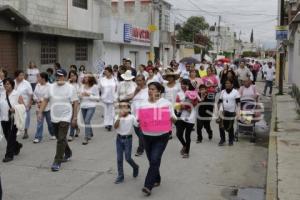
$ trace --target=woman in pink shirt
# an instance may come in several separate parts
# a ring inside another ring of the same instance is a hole
[[[217,92],[217,88],[219,84],[219,81],[216,75],[212,73],[212,69],[210,68],[208,68],[207,71],[207,77],[206,77],[202,79],[204,84],[205,84],[207,88],[208,98],[211,99],[215,99],[215,95]]]

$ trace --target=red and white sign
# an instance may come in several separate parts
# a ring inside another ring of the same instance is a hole
[[[132,30],[132,41],[143,42],[150,42],[150,32],[148,30],[135,27],[133,27]]]

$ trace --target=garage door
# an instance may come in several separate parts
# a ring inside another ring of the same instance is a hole
[[[9,76],[13,75],[15,71],[17,68],[18,63],[17,44],[17,38],[15,34],[7,32],[1,32],[0,30],[0,67],[2,67],[6,70],[8,71]]]

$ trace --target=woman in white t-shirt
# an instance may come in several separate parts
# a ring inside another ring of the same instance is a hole
[[[18,130],[17,127],[14,122],[15,120],[15,107],[19,104],[24,104],[24,102],[22,97],[15,89],[14,91],[15,82],[11,79],[8,78],[3,81],[5,89],[5,98],[0,99],[0,117],[3,133],[7,142],[7,145],[5,157],[2,162],[9,162],[13,160],[14,156],[19,154],[21,149],[23,145],[17,141],[17,134]]]
[[[49,82],[48,81],[48,74],[44,72],[42,72],[42,73],[38,75],[38,83],[34,91],[33,96],[33,100],[36,102],[37,108],[36,114],[38,114],[41,104],[44,99],[49,92],[50,86]],[[37,118],[37,126],[35,136],[35,140],[34,138],[33,143],[39,143],[42,141],[43,137],[43,131],[44,119],[46,119],[47,124],[49,133],[51,137],[50,136],[51,141],[56,139],[51,121],[50,109],[50,105],[47,105],[47,106],[43,112],[42,118],[40,119]]]
[[[218,107],[219,105],[219,110],[222,111],[221,121],[219,124],[220,135],[221,139],[219,143],[219,146],[223,146],[226,141],[225,131],[229,132],[229,146],[232,146],[234,141],[234,125],[235,117],[239,118],[240,102],[240,96],[239,92],[235,89],[233,87],[233,82],[231,79],[227,79],[225,83],[225,90],[222,90],[219,100]]]
[[[78,80],[78,76],[77,72],[72,70],[72,71],[69,72],[68,76],[69,82],[75,89],[77,97],[78,97],[79,93],[79,90],[80,86]],[[71,142],[73,140],[74,136],[77,137],[78,137],[78,136],[80,132],[80,128],[79,130],[78,123],[75,127],[71,126],[70,129],[70,134],[68,140],[69,141]],[[75,133],[76,130],[76,135]]]
[[[99,79],[99,87],[101,95],[101,99],[103,103],[104,109],[104,122],[105,128],[109,131],[113,130],[112,129],[115,113],[114,103],[116,102],[117,98],[117,92],[118,82],[113,75],[113,71],[111,67],[106,67],[103,73],[105,75]]]
[[[148,71],[148,75],[149,75],[147,79],[146,78],[147,85],[150,83],[155,82],[159,82],[160,84],[160,81],[158,77],[158,76],[155,75],[153,68],[149,68]]]
[[[89,139],[90,141],[93,136],[93,131],[91,125],[91,121],[96,110],[96,105],[97,103],[100,99],[99,92],[96,79],[93,75],[92,73],[86,73],[82,83],[83,83],[79,90],[80,103],[81,113],[82,111],[83,120],[85,127],[85,136],[84,140],[82,144],[87,146]]]
[[[35,63],[31,61],[29,64],[29,68],[27,70],[27,74],[28,78],[27,79],[30,84],[31,84],[32,88],[33,92],[34,91],[37,83],[37,76],[40,72]]]
[[[136,110],[135,108],[140,105],[139,104],[148,99],[148,86],[147,88],[145,77],[142,75],[137,75],[136,80],[137,87],[135,91],[134,96],[132,100],[132,107],[131,105],[132,110],[132,114],[136,115]],[[139,139],[139,142],[137,150],[135,156],[140,156],[143,154],[144,150],[143,140],[142,136],[142,132],[140,128],[141,127],[135,126],[134,127],[135,132]]]
[[[6,76],[6,71],[4,69],[0,68],[0,99],[4,97],[5,97],[5,92],[4,83],[3,82]]]

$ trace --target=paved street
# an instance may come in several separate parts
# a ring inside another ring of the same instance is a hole
[[[20,137],[19,139],[24,145],[20,155],[12,162],[8,164],[1,163],[1,175],[4,192],[4,200],[94,200],[145,199],[141,192],[147,168],[147,160],[145,156],[134,158],[140,166],[140,175],[137,179],[133,179],[131,170],[125,162],[125,183],[118,185],[113,184],[116,174],[115,132],[108,133],[101,128],[94,130],[95,136],[91,143],[87,146],[82,146],[83,133],[81,133],[80,138],[70,143],[73,153],[72,161],[62,165],[61,171],[56,173],[51,172],[50,167],[52,163],[55,151],[55,141],[50,141],[48,134],[44,134],[44,141],[38,145],[32,143],[35,126],[35,115],[33,114],[30,132],[30,140],[23,141]],[[190,158],[185,160],[179,155],[180,143],[176,138],[170,141],[164,155],[161,168],[162,184],[160,188],[155,188],[149,199],[198,200],[238,199],[239,195],[252,189],[257,189],[258,195],[248,199],[260,200],[259,196],[263,191],[265,185],[266,173],[268,129],[259,129],[259,141],[255,144],[250,143],[249,138],[243,137],[232,147],[218,147],[219,137],[219,132],[215,123],[213,121],[214,138],[210,143],[206,137],[202,144],[196,144],[196,134],[193,132],[193,140],[191,148]],[[264,99],[266,110],[265,120],[270,121],[270,98]],[[0,146],[0,158],[4,156],[6,141],[2,140]],[[94,116],[95,120],[102,120],[99,112]],[[134,151],[137,145],[137,138],[134,136]],[[259,83],[260,89],[263,83]]]

